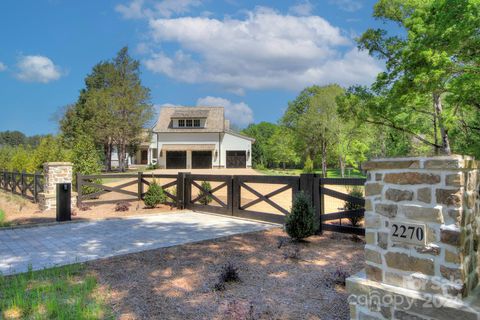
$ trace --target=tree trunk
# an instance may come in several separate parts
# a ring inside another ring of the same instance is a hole
[[[435,107],[435,111],[438,121],[438,125],[439,125],[442,142],[442,150],[444,154],[450,155],[451,153],[450,144],[449,142],[448,131],[445,127],[442,114],[443,110],[441,99],[441,95],[434,92],[433,97]]]
[[[124,143],[120,143],[118,147],[119,151],[118,155],[119,159],[119,168],[120,172],[125,172],[125,153],[126,147]]]
[[[109,139],[109,141],[105,146],[106,149],[105,154],[105,168],[107,172],[110,172],[112,169],[111,161],[112,153],[112,149],[113,147],[111,142]]]
[[[325,141],[322,141],[322,175],[325,179],[327,176],[327,145]]]
[[[439,149],[438,144],[439,146],[438,139],[438,132],[437,117],[435,105],[434,103],[434,110],[435,110],[433,118],[434,136],[434,143],[436,146],[434,147],[435,155],[439,155]]]
[[[339,161],[341,173],[341,177],[344,178],[345,176],[345,162],[343,158],[344,157],[340,155],[339,157]]]

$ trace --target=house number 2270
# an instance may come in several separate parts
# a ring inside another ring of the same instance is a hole
[[[410,244],[424,245],[426,242],[425,225],[421,224],[400,223],[394,222],[396,223],[392,223],[391,228],[390,236],[392,241],[397,242],[412,243]]]

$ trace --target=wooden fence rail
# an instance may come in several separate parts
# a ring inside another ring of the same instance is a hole
[[[295,199],[296,194],[301,191],[307,194],[315,210],[320,226],[319,233],[323,230],[362,235],[366,232],[364,228],[332,223],[336,220],[364,217],[365,200],[330,188],[329,185],[346,186],[363,186],[366,180],[354,178],[322,178],[313,174],[303,174],[299,176],[219,175],[203,175],[180,172],[176,175],[139,173],[137,174],[113,174],[91,175],[77,175],[77,181],[78,203],[87,202],[92,204],[115,203],[122,201],[138,201],[143,199],[145,195],[145,190],[151,183],[150,179],[155,179],[159,181],[171,180],[165,183],[159,183],[163,189],[168,199],[167,203],[181,209],[185,208],[193,210],[223,214],[277,223],[283,223],[292,206],[292,201],[287,206],[284,200],[279,202],[279,196],[291,191],[291,201]],[[356,205],[359,209],[325,213],[324,209],[327,196]],[[266,185],[273,186],[272,190],[265,192],[255,186]],[[262,212],[254,208],[261,203],[269,212]],[[109,179],[122,179],[116,184],[101,182]],[[204,187],[203,182],[213,183],[214,187],[208,188]],[[84,187],[90,187],[90,193],[84,192]],[[115,197],[104,196],[112,193],[116,193]],[[169,189],[174,187],[175,192]]]
[[[38,201],[38,193],[43,192],[44,184],[44,175],[37,173],[31,173],[12,171],[0,170],[0,188],[7,192],[10,192],[36,202]]]

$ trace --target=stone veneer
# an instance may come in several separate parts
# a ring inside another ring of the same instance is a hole
[[[438,319],[452,319],[452,315],[469,319],[480,319],[478,311],[469,301],[478,300],[479,258],[478,243],[480,236],[480,227],[479,174],[479,163],[472,158],[459,156],[446,156],[444,157],[382,159],[366,163],[363,167],[368,173],[365,188],[366,203],[365,208],[366,245],[365,250],[366,268],[363,272],[348,279],[347,286],[350,294],[354,297],[360,293],[379,294],[383,297],[387,294],[413,298],[418,302],[416,308],[408,308],[394,304],[378,303],[374,307],[371,303],[364,305],[355,302],[351,303],[351,319],[401,318],[428,319],[432,317]],[[393,222],[415,223],[426,224],[426,246],[392,242],[390,236],[390,227]],[[443,307],[431,308],[418,307],[433,297],[444,300]]]
[[[39,193],[39,205],[41,210],[48,210],[56,208],[56,185],[59,183],[72,183],[73,179],[72,178],[73,176],[72,163],[66,162],[51,162],[47,163],[44,163],[44,192]],[[76,194],[72,192],[71,206],[74,207],[76,204]]]

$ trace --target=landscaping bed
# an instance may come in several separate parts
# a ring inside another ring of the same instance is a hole
[[[95,319],[232,319],[349,319],[349,310],[344,282],[346,277],[364,268],[363,240],[355,237],[327,232],[323,235],[310,237],[307,242],[292,242],[280,227],[269,230],[132,254],[85,263],[0,278],[0,318],[9,319],[33,318],[38,319],[60,318]],[[238,277],[239,281],[225,282],[226,276],[221,277],[225,265],[230,265]]]
[[[32,202],[19,196],[2,191],[0,191],[0,210],[4,212],[3,219],[0,219],[0,227],[5,227],[19,225],[24,225],[55,222],[56,216],[56,210],[43,211],[39,210],[38,204]],[[72,219],[77,221],[86,220],[112,218],[118,218],[139,215],[143,215],[151,213],[170,212],[176,209],[166,205],[160,205],[154,209],[145,208],[144,202],[131,201],[127,211],[115,211],[116,204],[106,204],[91,206],[87,210],[83,211],[78,208],[72,209]]]
[[[349,319],[349,311],[346,292],[342,283],[345,277],[364,268],[363,241],[352,236],[329,233],[309,238],[307,242],[292,243],[280,228],[265,231],[233,236],[222,239],[161,249],[96,261],[87,263],[87,270],[95,274],[101,290],[105,292],[107,301],[119,319],[323,319]],[[225,264],[231,264],[237,271],[240,281],[222,283],[219,278]]]

